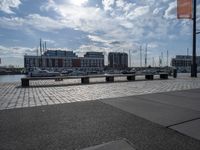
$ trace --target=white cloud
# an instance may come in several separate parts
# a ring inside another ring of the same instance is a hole
[[[153,48],[158,48],[159,43],[167,40],[168,39],[175,39],[182,34],[188,35],[186,34],[190,32],[190,24],[184,22],[184,21],[175,19],[176,15],[176,2],[169,0],[164,0],[160,1],[154,0],[137,0],[133,1],[125,0],[103,0],[102,3],[103,8],[96,5],[95,6],[87,5],[89,0],[70,0],[66,1],[48,0],[41,8],[40,10],[50,12],[51,16],[54,12],[54,18],[46,16],[42,16],[39,14],[28,14],[24,18],[16,17],[12,17],[8,18],[4,17],[0,17],[0,26],[3,28],[19,29],[20,28],[28,31],[32,29],[48,32],[56,32],[62,29],[71,28],[69,29],[78,30],[87,34],[88,35],[84,37],[91,40],[89,41],[94,44],[88,46],[98,50],[98,45],[102,50],[102,47],[108,50],[121,50],[138,49],[138,44],[147,43]],[[158,40],[158,43],[154,42]]]
[[[144,15],[148,13],[150,9],[149,10],[149,6],[140,6],[136,8],[135,9],[135,10],[131,12],[127,15],[127,18],[131,20],[136,18],[137,17],[143,16]]]
[[[5,28],[13,29],[17,29],[19,27],[23,26],[24,20],[23,18],[15,17],[5,18],[7,17],[0,17],[0,27]]]
[[[113,9],[112,6],[114,5],[115,1],[116,0],[102,0],[102,3],[105,11],[112,10]]]
[[[102,39],[122,41],[124,39],[131,42],[141,40],[142,37],[143,40],[154,37],[156,39],[165,38],[170,30],[178,23],[176,22],[171,22],[172,14],[175,7],[175,2],[168,2],[171,0],[159,1],[151,0],[138,2],[132,3],[127,1],[121,0],[103,0],[102,2],[104,10],[100,8],[94,7],[83,6],[77,5],[72,5],[68,2],[60,3],[50,0],[50,4],[49,2],[46,6],[50,12],[49,8],[54,11],[59,15],[59,20],[56,20],[62,24],[59,25],[65,24],[65,27],[83,31],[88,33],[92,35],[96,32],[101,32],[102,34],[100,35]],[[169,5],[169,8],[163,8],[167,5]],[[164,19],[168,17],[168,20]]]
[[[70,0],[70,3],[76,5],[80,6],[84,5],[88,3],[88,0]]]
[[[123,0],[117,0],[116,2],[116,6],[122,8],[125,6],[125,1]]]
[[[92,35],[88,35],[88,37],[91,41],[103,43],[108,43],[108,41],[101,38],[102,37]]]
[[[23,56],[26,54],[32,55],[36,55],[37,51],[36,53],[36,48],[25,47],[21,46],[14,46],[16,47],[10,46],[6,46],[0,45],[0,53],[1,59],[2,64],[0,65],[11,65],[23,67],[24,65]]]
[[[44,31],[52,31],[61,29],[66,28],[66,25],[60,21],[60,22],[48,17],[42,16],[41,16],[38,14],[31,14],[23,18],[15,17],[5,18],[7,17],[0,17],[0,27],[5,28],[13,29],[16,30],[20,29],[20,28],[24,30],[24,28],[29,27],[39,30]]]
[[[24,20],[24,24],[26,24],[35,28],[39,30],[46,31],[57,30],[62,29],[66,27],[60,20],[60,22],[48,17],[42,16],[41,16],[38,14],[31,14],[27,16]]]
[[[24,54],[25,55],[27,53],[31,55],[32,54],[36,55],[36,48],[22,47],[19,46],[15,47],[8,47],[1,45],[0,46],[0,54],[2,58],[5,57],[15,57],[22,58]]]
[[[14,12],[13,13],[12,8],[18,8],[18,7],[21,3],[21,1],[19,0],[1,0],[0,3],[0,10],[4,12],[9,14],[13,14]]]
[[[177,2],[175,1],[176,2],[172,2],[170,3],[168,8],[165,12],[164,17],[168,19],[175,19],[177,15],[176,16],[177,11],[176,13]]]
[[[156,16],[162,13],[163,8],[162,7],[160,8],[155,8],[153,11],[153,15],[157,15]]]

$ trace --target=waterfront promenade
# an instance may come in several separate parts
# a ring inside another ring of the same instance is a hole
[[[21,150],[32,149],[65,149],[67,150],[80,149],[112,141],[126,140],[137,150],[166,150],[170,149],[185,150],[196,150],[200,149],[200,103],[199,99],[200,95],[200,77],[196,78],[190,78],[188,74],[184,74],[175,79],[170,77],[168,80],[159,80],[146,81],[141,78],[140,81],[124,82],[126,78],[119,78],[120,82],[110,83],[101,83],[101,78],[92,82],[100,82],[97,84],[80,85],[78,80],[60,82],[48,81],[33,81],[30,88],[20,88],[20,82],[10,83],[0,83],[0,149],[17,149]]]
[[[69,103],[81,101],[87,101],[107,98],[122,97],[128,96],[145,94],[152,93],[156,93],[172,91],[189,89],[200,88],[200,78],[190,78],[188,74],[184,74],[179,76],[176,80],[172,76],[167,80],[162,80],[156,79],[158,80],[148,81],[144,80],[144,77],[139,77],[139,81],[127,82],[125,77],[116,79],[120,82],[110,83],[104,83],[104,79],[94,79],[90,81],[93,83],[86,85],[81,85],[79,80],[67,80],[55,82],[56,81],[31,81],[31,87],[27,88],[20,88],[21,82],[9,83],[0,83],[0,110],[4,109],[8,109],[26,107],[32,107],[36,106],[58,104],[65,103]]]

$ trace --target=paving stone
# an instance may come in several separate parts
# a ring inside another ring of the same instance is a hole
[[[80,84],[80,80],[64,80],[63,82],[47,81],[42,80],[36,81],[30,81],[31,87],[27,88],[20,88],[21,82],[9,83],[0,83],[0,109],[7,109],[10,103],[15,103],[18,108],[21,104],[21,107],[30,107],[43,105],[65,103],[70,103],[78,101],[85,101],[101,99],[110,98],[129,96],[136,95],[141,95],[151,93],[158,93],[170,91],[184,90],[191,89],[200,88],[200,77],[196,78],[190,78],[188,73],[187,75],[177,76],[179,77],[175,79],[170,77],[168,80],[158,80],[159,77],[155,77],[156,79],[152,81],[145,81],[143,77],[136,77],[136,79],[141,81],[128,82],[124,82],[127,78],[117,78],[117,80],[121,82],[109,83],[105,83],[105,79],[92,79],[92,82],[100,82],[99,84],[95,84],[83,85]],[[34,102],[30,103],[30,99],[34,99]]]

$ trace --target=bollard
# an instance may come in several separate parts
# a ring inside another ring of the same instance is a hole
[[[135,75],[127,75],[127,80],[130,81],[135,81]]]
[[[177,78],[177,69],[173,69],[173,77],[176,78]]]
[[[84,84],[89,84],[89,77],[82,77],[81,79],[81,83]]]
[[[114,76],[106,76],[106,82],[114,82]]]
[[[28,87],[29,85],[29,79],[23,78],[21,78],[21,86],[24,87]]]

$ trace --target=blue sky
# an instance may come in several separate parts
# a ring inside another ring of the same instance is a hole
[[[31,55],[36,55],[36,50],[39,45],[39,39],[41,38],[47,42],[47,48],[59,48],[76,51],[79,55],[83,55],[87,51],[102,51],[106,55],[112,51],[122,52],[123,51],[131,54],[132,66],[139,66],[139,48],[142,44],[143,49],[143,53],[147,43],[148,53],[148,64],[152,65],[153,57],[158,66],[158,59],[163,51],[163,63],[166,63],[166,57],[167,49],[169,52],[169,58],[173,57],[177,54],[186,54],[188,47],[191,54],[192,50],[192,20],[178,20],[176,17],[176,0],[91,0],[0,0],[0,57],[2,61],[2,65],[10,65],[8,64],[23,66],[23,57],[25,53]],[[197,54],[200,54],[199,45],[200,39],[198,35],[197,42]],[[199,17],[200,14],[200,4],[197,8]],[[200,30],[200,21],[198,18],[198,27]]]

